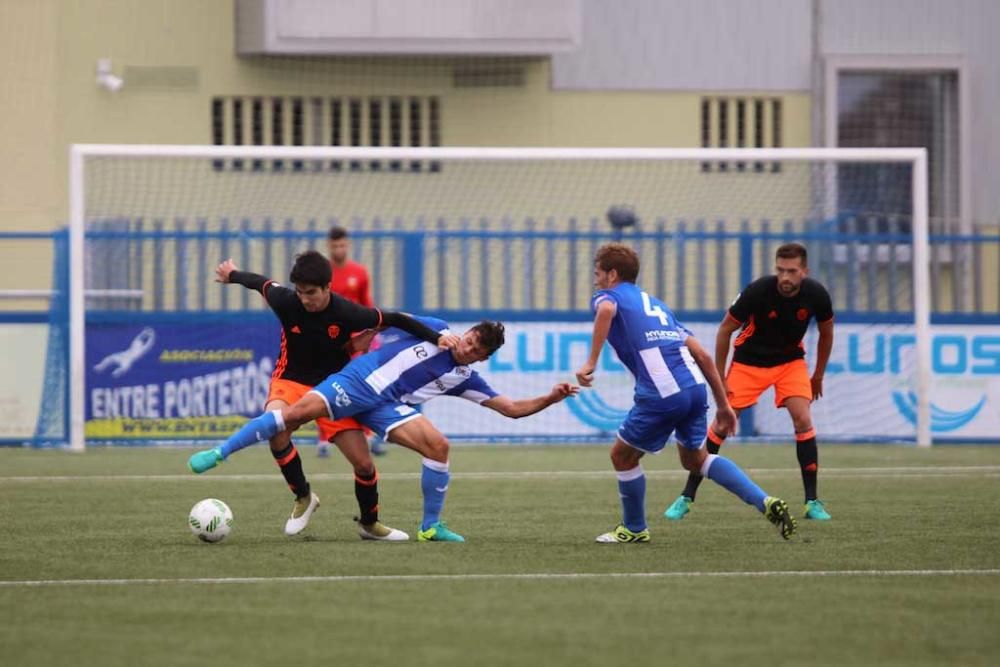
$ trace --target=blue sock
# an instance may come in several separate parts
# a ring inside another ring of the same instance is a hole
[[[644,504],[646,488],[646,479],[641,465],[630,470],[617,472],[619,493],[623,509],[623,523],[630,531],[641,532],[647,528],[644,511]]]
[[[426,530],[439,520],[444,504],[450,477],[448,463],[442,463],[424,457],[422,469],[421,486],[423,494],[423,518],[420,530]]]
[[[224,459],[233,453],[256,443],[268,440],[278,433],[284,430],[284,422],[279,411],[269,411],[249,421],[239,430],[231,436],[219,447]]]
[[[702,474],[741,498],[748,504],[755,506],[759,511],[763,512],[766,493],[758,486],[733,462],[723,457],[716,455],[709,455],[701,470]]]

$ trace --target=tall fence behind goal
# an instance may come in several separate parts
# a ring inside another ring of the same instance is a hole
[[[481,369],[497,390],[519,397],[543,392],[555,381],[569,380],[587,352],[593,251],[603,242],[619,238],[636,246],[642,261],[639,284],[662,297],[709,346],[726,307],[747,281],[773,271],[773,251],[786,240],[808,245],[812,275],[825,283],[835,299],[838,350],[815,415],[818,430],[835,438],[932,442],[931,292],[946,305],[966,300],[957,269],[981,250],[973,238],[954,239],[933,291],[930,281],[925,152],[921,149],[453,149],[112,146],[74,146],[71,160],[70,443],[217,440],[261,408],[278,345],[277,325],[259,297],[238,286],[211,284],[215,264],[232,256],[242,268],[285,280],[294,254],[318,245],[330,223],[350,228],[359,257],[371,269],[379,305],[443,317],[458,328],[488,316],[508,324],[508,343]],[[527,441],[607,439],[631,402],[631,380],[608,353],[596,388],[547,412],[515,423],[456,400],[432,401],[426,412],[451,437],[485,439],[516,437]],[[788,425],[764,400],[743,425],[744,435],[787,437]],[[618,222],[637,222],[620,228],[607,224],[609,208]]]

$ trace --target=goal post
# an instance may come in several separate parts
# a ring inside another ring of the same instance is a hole
[[[265,309],[232,287],[193,299],[190,286],[211,276],[206,267],[237,247],[255,264],[241,268],[285,278],[287,258],[304,244],[315,245],[330,220],[350,220],[353,234],[385,278],[382,306],[418,306],[428,312],[470,321],[482,316],[579,323],[586,317],[590,257],[585,253],[606,237],[631,240],[641,247],[644,286],[669,290],[667,303],[681,312],[716,319],[746,281],[772,271],[768,258],[777,243],[797,239],[823,247],[816,262],[844,281],[834,300],[854,305],[853,291],[867,290],[870,312],[860,319],[877,327],[881,313],[912,327],[912,344],[904,352],[915,443],[931,445],[931,351],[927,163],[925,149],[740,149],[292,147],[286,146],[72,145],[69,165],[70,273],[70,448],[84,449],[87,441],[88,371],[88,288],[136,288],[134,283],[170,285],[171,292],[122,309],[117,321],[147,313],[194,312],[202,323],[241,302],[258,315]],[[888,228],[855,229],[857,213],[844,205],[842,166],[876,164],[909,168],[906,209],[863,213],[890,222]],[[608,228],[604,212],[617,205],[634,211],[640,224],[633,228]],[[248,365],[237,373],[247,396],[257,395],[264,368]],[[516,340],[518,359],[539,368],[530,332]],[[141,390],[121,400],[152,405],[149,393],[172,391],[180,401],[181,384]],[[562,365],[574,352],[579,331],[552,339],[570,347],[553,353]],[[906,290],[905,305],[885,311],[883,291]],[[911,269],[903,287],[898,282],[897,259]],[[536,434],[539,440],[558,436],[558,423]],[[855,247],[865,232],[875,239],[861,254]],[[115,282],[117,271],[134,281]],[[883,275],[896,287],[878,284]]]
[[[914,320],[916,343],[917,426],[916,441],[918,446],[930,447],[932,443],[932,433],[930,413],[931,357],[930,279],[929,274],[930,259],[929,246],[929,203],[927,157],[926,149],[916,149],[912,164],[913,225],[913,264]]]

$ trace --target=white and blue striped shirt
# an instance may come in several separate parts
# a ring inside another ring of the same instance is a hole
[[[616,305],[616,311],[607,339],[622,362],[631,372],[636,379],[635,401],[666,398],[687,388],[706,383],[705,378],[684,342],[692,333],[677,321],[676,317],[663,302],[649,295],[633,283],[625,282],[610,289],[597,291],[592,299],[592,308],[596,314],[597,305],[606,300]]]
[[[449,350],[444,350],[397,329],[389,329],[382,336],[382,347],[352,360],[338,375],[344,389],[354,402],[372,403],[366,409],[390,402],[402,402],[410,404],[420,404],[438,396],[454,396],[480,403],[498,395],[481,376],[466,365],[458,364]],[[416,317],[419,321],[439,332],[448,333],[448,324],[436,318]]]

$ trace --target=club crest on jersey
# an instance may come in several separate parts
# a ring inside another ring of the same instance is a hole
[[[327,331],[329,337],[332,339],[336,339],[340,332],[340,326],[333,324],[329,326]]]
[[[808,319],[809,315],[809,311],[805,308],[801,308],[797,310],[796,316],[799,321],[804,321]]]

